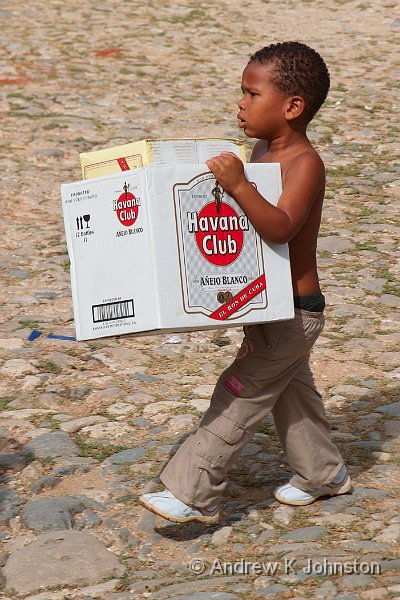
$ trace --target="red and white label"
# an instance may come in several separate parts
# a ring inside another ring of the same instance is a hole
[[[130,170],[126,159],[122,157],[117,159],[119,165],[122,171],[125,171]]]
[[[218,266],[227,266],[233,263],[241,253],[243,246],[244,231],[249,229],[248,221],[247,217],[243,215],[239,216],[232,206],[221,201],[219,213],[215,202],[210,202],[203,207],[199,212],[188,213],[188,227],[189,233],[194,233],[198,249],[206,260],[212,264]]]
[[[132,193],[129,192],[125,193],[125,192],[119,196],[118,200],[114,201],[113,208],[121,224],[127,227],[129,227],[133,225],[137,219],[139,211],[140,201],[139,199],[135,197]]]
[[[238,319],[251,311],[266,308],[267,301],[261,240],[252,226],[247,216],[236,202],[227,193],[222,201],[217,204],[214,197],[215,179],[212,173],[202,173],[186,182],[174,184],[174,198],[176,218],[184,309],[188,313],[201,313],[213,320],[226,321]]]
[[[238,293],[228,302],[224,304],[210,315],[210,318],[217,320],[225,320],[261,293],[266,290],[266,281],[265,274],[263,274]]]

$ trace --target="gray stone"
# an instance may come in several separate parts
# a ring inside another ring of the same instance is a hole
[[[55,588],[92,585],[100,583],[106,579],[120,577],[125,570],[115,555],[110,552],[92,535],[85,533],[73,531],[57,531],[43,534],[30,544],[19,549],[12,553],[3,569],[3,573],[6,579],[6,590],[19,594],[27,594],[50,588]]]
[[[279,594],[281,594],[288,591],[290,589],[286,586],[281,584],[274,584],[266,588],[262,588],[258,589],[255,593],[256,597],[266,598],[273,597]]]
[[[129,464],[137,461],[143,459],[146,455],[146,450],[143,448],[134,448],[130,449],[124,450],[109,457],[103,463],[110,464]]]
[[[344,317],[356,315],[361,314],[368,310],[360,305],[344,303],[339,303],[334,305],[332,309],[332,317]]]
[[[354,441],[346,443],[346,446],[353,447],[365,448],[369,448],[377,450],[383,450],[388,448],[388,443],[381,440],[371,440],[373,439],[369,440]]]
[[[203,384],[199,386],[198,385],[195,389],[194,388],[192,393],[201,397],[205,397],[207,398],[211,397],[212,394],[215,386],[210,384]]]
[[[400,421],[399,419],[396,421],[388,421],[384,424],[385,434],[391,437],[396,437],[400,436]]]
[[[285,525],[289,524],[293,518],[295,513],[295,509],[291,507],[282,505],[272,511],[274,512],[272,514],[273,519]]]
[[[95,415],[91,416],[87,416],[67,421],[61,424],[60,429],[65,432],[70,433],[74,433],[87,426],[93,425],[97,423],[101,423],[107,421],[106,418],[99,415]]]
[[[400,297],[389,294],[383,294],[379,299],[380,303],[386,306],[388,306],[394,308],[398,308],[400,305]]]
[[[50,474],[42,477],[34,483],[31,487],[31,491],[33,494],[37,494],[46,488],[51,488],[55,487],[61,478],[54,474]]]
[[[316,541],[320,539],[328,531],[326,528],[318,526],[311,526],[293,530],[285,534],[280,537],[280,541],[296,541],[303,542]]]
[[[91,528],[95,526],[100,524],[103,520],[91,509],[85,509],[81,514],[75,521],[75,527],[78,531],[84,528]]]
[[[43,148],[45,149],[40,149],[36,150],[36,153],[43,156],[47,157],[62,158],[64,157],[64,152],[58,149],[53,149]]]
[[[136,417],[133,421],[136,426],[143,427],[148,427],[151,423],[149,420],[142,417]]]
[[[25,466],[26,462],[26,457],[22,455],[18,454],[2,454],[0,457],[0,473],[7,469],[14,470],[20,470]]]
[[[197,592],[193,593],[185,594],[181,595],[181,594],[174,596],[168,596],[168,600],[241,600],[241,597],[236,595],[236,594],[224,592]]]
[[[353,590],[358,588],[373,587],[374,581],[373,577],[367,574],[348,574],[350,575],[345,575],[339,578],[338,583],[342,590]]]
[[[20,510],[20,506],[24,501],[16,495],[14,491],[5,487],[0,487],[0,524],[6,522],[10,519],[18,514]]]
[[[248,456],[252,456],[258,453],[261,449],[262,448],[258,445],[253,443],[248,443],[243,449],[241,453],[240,452],[240,456],[244,457]]]
[[[274,579],[272,576],[266,575],[263,575],[259,576],[255,579],[252,582],[255,588],[258,589],[269,587],[269,586],[274,584]]]
[[[154,532],[155,524],[155,515],[152,513],[147,511],[138,521],[137,524],[139,530],[144,533],[152,533]]]
[[[197,592],[207,591],[201,596],[197,595],[198,600],[204,598],[207,600],[239,600],[239,597],[232,594],[225,594],[225,598],[222,592],[214,591],[216,587],[227,587],[228,584],[233,583],[240,582],[242,576],[225,577],[219,576],[212,579],[199,579],[179,584],[170,585],[152,594],[152,600],[160,600],[176,598],[180,600],[185,597],[185,593],[190,600],[196,599],[196,591]],[[176,594],[176,596],[171,596],[171,594]]]
[[[390,543],[394,543],[400,541],[400,523],[393,523],[382,530],[380,534],[374,537],[373,541]]]
[[[36,532],[63,530],[71,529],[74,515],[85,510],[87,506],[82,499],[71,496],[65,496],[56,498],[42,499],[30,501],[25,506],[22,514],[27,528],[32,529]]]
[[[71,397],[82,399],[81,398],[93,391],[93,387],[89,385],[87,385],[80,387],[71,389],[70,392]]]
[[[136,374],[130,374],[129,376],[134,379],[139,381],[152,383],[156,381],[157,380],[156,377],[148,375],[135,373]]]
[[[329,600],[336,597],[337,595],[337,589],[333,582],[329,580],[326,580],[315,592],[315,598],[319,600]]]
[[[257,461],[265,463],[269,463],[273,462],[277,460],[277,457],[271,454],[264,452],[259,452],[257,455]]]
[[[400,558],[396,559],[386,560],[381,561],[381,567],[382,571],[389,571],[393,570],[397,573],[400,569]]]
[[[394,351],[392,352],[382,352],[378,355],[377,359],[381,364],[385,364],[389,366],[396,367],[400,364],[400,352],[398,351]]]
[[[12,276],[24,279],[28,277],[30,275],[29,271],[28,271],[21,269],[9,269],[8,273]]]
[[[354,248],[354,242],[349,239],[345,239],[338,236],[327,236],[318,238],[318,250],[324,252],[337,253],[341,253],[346,252],[353,248]]]
[[[150,555],[152,554],[153,550],[152,544],[143,544],[136,555],[138,560],[142,561],[146,563],[147,563]]]
[[[376,408],[375,410],[378,412],[386,414],[397,417],[400,417],[400,401],[395,402],[390,404],[386,404]]]
[[[348,385],[340,385],[334,387],[330,389],[330,393],[332,394],[361,399],[374,399],[379,393],[378,391],[364,386]]]
[[[44,299],[54,299],[57,297],[58,293],[50,290],[44,290],[42,291],[38,291],[35,295],[36,297]]]
[[[147,404],[152,403],[156,401],[156,397],[151,395],[144,392],[137,392],[133,394],[129,394],[129,395],[124,397],[124,401],[127,403],[136,404]]]
[[[132,583],[129,587],[132,593],[136,592],[136,594],[140,594],[146,592],[152,591],[158,587],[162,588],[167,584],[172,584],[177,580],[173,577],[154,577],[150,580],[143,580]]]
[[[387,183],[392,182],[395,178],[395,176],[391,173],[386,172],[382,172],[374,175],[373,175],[372,179],[375,181],[383,183]]]
[[[37,372],[33,365],[27,361],[22,359],[10,359],[4,363],[0,370],[5,375],[12,377],[17,377],[24,376],[28,374]]]
[[[290,572],[288,574],[282,575],[279,579],[281,583],[285,583],[292,584],[300,583],[305,580],[309,578],[311,575],[302,568],[295,572],[294,573]]]
[[[66,432],[56,431],[38,436],[22,446],[22,451],[26,453],[31,453],[38,457],[42,458],[64,456],[73,456],[79,454],[79,448]]]
[[[162,454],[168,454],[168,455],[175,452],[180,446],[180,444],[166,444],[164,445],[158,446],[156,447],[156,451],[161,453]]]
[[[131,534],[130,530],[126,527],[124,527],[119,530],[119,536],[122,541],[126,544],[129,549],[136,547],[140,544],[139,540]],[[136,578],[138,575],[136,572],[135,574]],[[156,573],[155,571],[153,574]],[[143,573],[145,572],[144,570]]]
[[[12,436],[8,430],[3,427],[0,427],[0,440],[3,441],[12,439]]]
[[[361,282],[356,286],[370,291],[378,293],[381,293],[383,289],[387,282],[388,281],[384,278],[375,278],[365,281]]]
[[[60,476],[69,475],[75,472],[76,468],[76,466],[71,465],[69,466],[63,466],[57,467],[53,469],[51,474],[54,475]]]
[[[389,493],[383,490],[376,489],[364,488],[358,486],[354,486],[354,490],[353,494],[356,496],[361,496],[362,498],[373,499],[382,499],[387,497]]]
[[[154,569],[142,569],[140,570],[135,570],[135,578],[138,579],[151,579],[156,577],[159,573],[159,571]]]
[[[343,547],[350,550],[359,552],[363,553],[372,552],[385,552],[387,549],[387,544],[371,541],[365,541],[359,540],[357,541],[351,541],[343,543]]]
[[[252,590],[251,586],[245,583],[238,583],[240,584],[232,585],[231,588],[233,590],[231,591],[245,594],[245,593],[249,594],[253,591]]]
[[[104,598],[103,593],[115,590],[120,583],[120,580],[116,579],[112,579],[103,583],[92,586],[88,586],[80,590],[84,596],[84,600],[93,600],[99,598]],[[65,595],[63,599],[65,600]]]
[[[211,543],[219,545],[222,544],[226,543],[229,538],[232,534],[233,528],[232,526],[225,526],[220,529],[216,530],[212,535],[211,539]]]
[[[264,543],[274,536],[276,532],[272,527],[271,529],[267,529],[261,532],[258,536],[254,541],[254,546],[260,546],[264,545]]]

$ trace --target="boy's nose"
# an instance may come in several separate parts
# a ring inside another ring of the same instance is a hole
[[[241,98],[237,103],[237,104],[239,108],[239,109],[243,110],[244,108],[244,98]]]

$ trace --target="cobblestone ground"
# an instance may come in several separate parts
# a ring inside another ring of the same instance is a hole
[[[399,259],[399,228],[398,85],[394,84],[400,23],[394,0],[288,0],[250,0],[244,3],[148,0],[142,4],[120,0],[95,3],[61,0],[1,1],[1,191],[0,464],[2,598],[59,599],[172,599],[339,598],[343,600],[400,598],[400,516],[398,498],[400,480]],[[46,337],[50,334],[74,336],[67,255],[60,204],[59,184],[80,179],[78,153],[149,137],[192,136],[237,136],[235,113],[242,69],[249,54],[269,42],[296,38],[318,48],[331,68],[332,90],[324,109],[312,125],[311,136],[328,166],[328,191],[319,247],[320,272],[328,303],[328,324],[312,355],[317,381],[325,397],[335,439],[344,454],[355,483],[355,493],[292,510],[273,501],[272,489],[289,475],[270,420],[264,422],[231,473],[222,522],[216,527],[174,525],[155,517],[136,504],[139,493],[159,488],[158,473],[177,445],[198,423],[219,372],[234,356],[242,337],[238,329],[132,339],[128,336],[81,343]],[[242,560],[263,563],[252,574],[225,564]],[[190,559],[205,560],[194,568],[194,573],[187,566]],[[33,329],[43,332],[35,341],[27,341]],[[311,557],[315,572],[302,569]]]

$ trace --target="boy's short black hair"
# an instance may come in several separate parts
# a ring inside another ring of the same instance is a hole
[[[315,50],[303,43],[289,41],[266,46],[254,53],[250,58],[250,62],[255,61],[273,66],[272,82],[278,90],[291,96],[300,95],[305,100],[305,113],[308,123],[313,118],[325,100],[329,91],[330,81],[329,71],[323,59]]]

